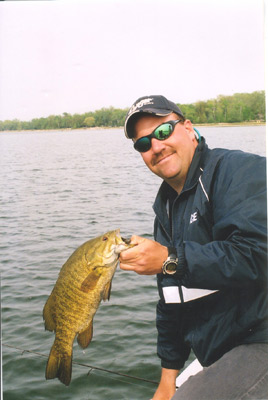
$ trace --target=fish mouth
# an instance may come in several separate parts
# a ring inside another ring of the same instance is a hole
[[[119,255],[122,251],[126,250],[131,247],[131,240],[130,238],[128,239],[121,237],[120,238],[122,241],[118,244],[114,245],[114,246],[113,250],[115,254]]]
[[[122,238],[120,234],[120,229],[115,230],[115,243],[111,245],[110,251],[106,256],[102,255],[101,255],[104,260],[105,264],[108,265],[112,263],[118,259],[121,252],[128,249],[129,247],[133,247],[131,245],[131,239],[129,238]]]
[[[108,246],[106,248],[105,254],[97,251],[95,252],[96,256],[100,259],[100,265],[104,267],[110,267],[114,265],[114,263],[118,261],[120,253],[125,250],[126,250],[131,247],[133,247],[133,245],[131,245],[131,239],[122,238],[120,234],[120,229],[116,229],[115,231],[108,232],[107,235],[108,236],[104,235],[103,240],[108,240],[106,239],[112,240],[112,244],[109,245],[109,242],[107,242]],[[109,237],[110,233],[112,237],[109,238]]]
[[[128,248],[126,244],[122,242],[121,244],[116,245],[115,244],[113,249],[114,253],[115,254],[118,256],[120,253]]]
[[[115,245],[113,245],[110,252],[106,255],[101,254],[97,253],[99,257],[103,259],[104,263],[104,266],[109,266],[115,262],[118,258],[119,257],[119,253],[116,252],[116,247],[119,247]]]

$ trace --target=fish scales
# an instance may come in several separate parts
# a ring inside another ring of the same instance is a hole
[[[116,269],[120,252],[133,246],[127,241],[125,241],[121,238],[119,229],[105,234],[89,241],[78,247],[61,268],[57,281],[44,307],[43,316],[45,323],[45,329],[55,332],[55,339],[51,349],[46,369],[46,379],[52,379],[57,377],[61,382],[68,386],[71,380],[73,342],[76,336],[79,344],[82,348],[86,348],[90,344],[93,333],[93,318],[101,301],[109,299],[111,287],[111,282]]]

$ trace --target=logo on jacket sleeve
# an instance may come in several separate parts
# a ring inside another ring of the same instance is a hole
[[[196,221],[197,221],[197,215],[198,215],[197,211],[192,214],[191,215],[190,220],[190,224],[191,224]]]

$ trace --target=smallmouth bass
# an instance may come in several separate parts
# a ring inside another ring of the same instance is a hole
[[[55,331],[55,339],[51,349],[46,368],[46,379],[57,378],[68,387],[71,381],[73,342],[77,334],[77,341],[83,349],[87,348],[92,339],[93,333],[93,318],[99,306],[101,300],[110,300],[111,284],[118,262],[120,252],[134,246],[129,241],[121,238],[119,229],[112,231],[108,232],[103,235],[86,242],[76,249],[62,267],[55,285],[43,309],[43,317],[45,324],[45,329],[51,331]]]

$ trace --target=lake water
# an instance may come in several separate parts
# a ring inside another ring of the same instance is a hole
[[[57,380],[45,381],[46,358],[24,350],[48,355],[55,335],[43,329],[42,311],[44,304],[54,285],[60,268],[73,251],[82,243],[109,230],[120,228],[122,236],[129,237],[134,234],[152,238],[153,218],[152,203],[161,181],[146,169],[139,154],[133,150],[131,141],[125,139],[122,129],[95,130],[0,133],[0,144],[1,190],[0,194],[1,214],[1,269],[3,384],[4,400],[44,400],[48,399],[63,400],[149,400],[157,386],[153,383],[140,381],[79,365],[74,364],[71,384],[67,388]],[[155,307],[158,298],[155,277],[140,276],[117,269],[114,279],[110,301],[101,304],[94,320],[94,334],[92,344],[84,351],[74,342],[74,362],[84,364],[151,380],[158,381],[160,374],[160,363],[156,353]],[[222,147],[245,150],[265,156],[265,126],[250,127],[200,127],[200,133],[205,136],[210,147]]]

